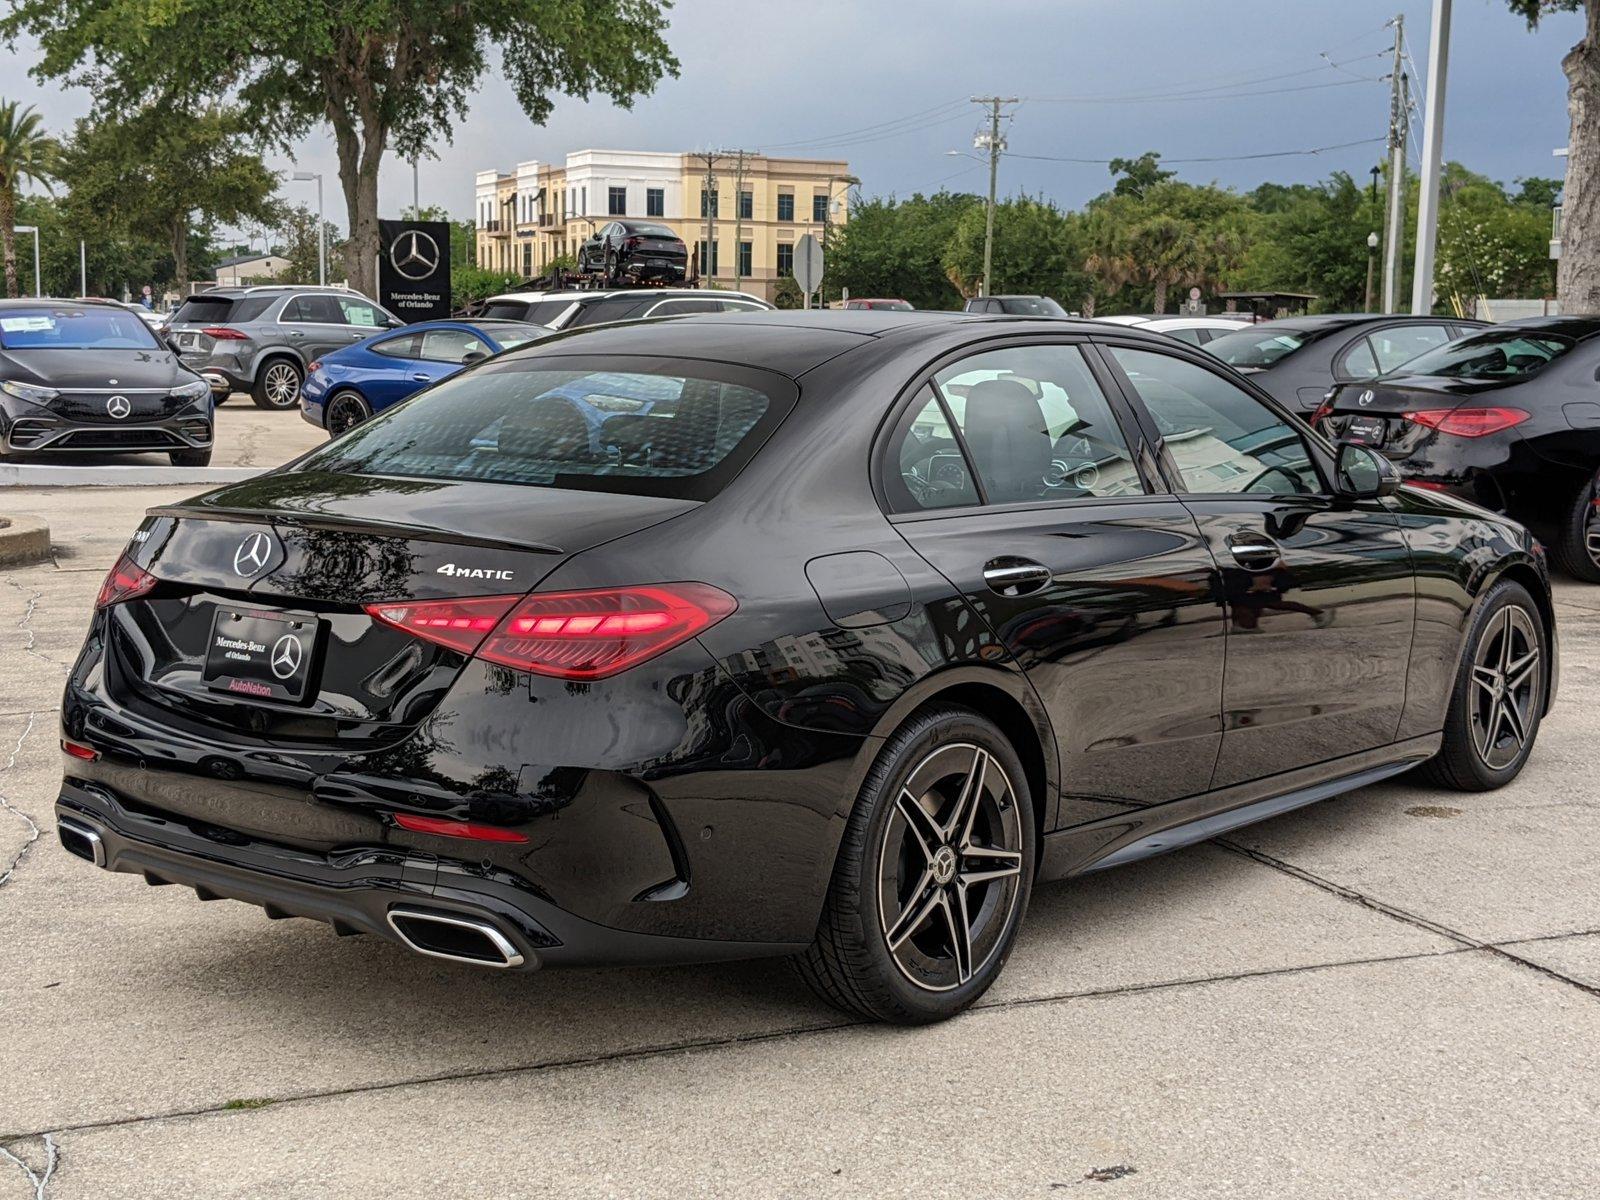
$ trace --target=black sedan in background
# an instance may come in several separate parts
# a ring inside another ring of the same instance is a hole
[[[1369,382],[1338,385],[1316,417],[1330,434],[1379,449],[1417,486],[1460,496],[1526,523],[1544,538],[1565,570],[1586,581],[1600,582],[1600,401],[1600,317],[1545,317],[1514,321],[1484,329],[1412,360],[1399,372]]]
[[[110,301],[0,300],[0,455],[96,452],[166,452],[174,465],[199,466],[209,464],[213,442],[213,404],[209,385],[180,362],[179,357],[138,314]]]
[[[1035,883],[1139,860],[1420,766],[1443,786],[1483,791],[1518,775],[1556,690],[1556,638],[1543,551],[1519,525],[1411,488],[1372,450],[1332,446],[1216,360],[1169,337],[1095,322],[869,312],[766,312],[615,325],[553,336],[475,365],[276,471],[149,513],[105,583],[61,708],[65,774],[56,811],[64,846],[100,866],[393,940],[432,957],[498,968],[787,955],[822,997],[875,1019],[923,1023],[958,1013],[988,989],[1008,959]],[[560,397],[577,386],[608,416],[586,423]],[[650,406],[600,403],[607,395],[652,395]]]
[[[659,280],[670,283],[682,281],[686,275],[688,256],[684,242],[668,227],[652,222],[636,220],[619,220],[605,224],[579,246],[576,263],[580,272],[600,272],[607,282]]]
[[[1288,318],[1251,325],[1213,339],[1203,347],[1209,353],[1245,375],[1290,409],[1309,416],[1326,399],[1329,388],[1338,383],[1368,380],[1393,370],[1415,357],[1485,324],[1477,320],[1396,314],[1329,314]]]

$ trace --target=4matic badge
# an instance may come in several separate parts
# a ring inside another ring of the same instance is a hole
[[[436,573],[462,578],[473,579],[511,580],[514,574],[513,570],[503,570],[479,568],[460,567],[452,563],[447,563],[436,569]]]

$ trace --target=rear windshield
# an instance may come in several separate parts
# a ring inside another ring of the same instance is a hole
[[[526,322],[548,327],[574,302],[570,299],[536,301],[506,300],[487,302],[479,316],[486,319],[502,319]]]
[[[660,359],[608,360],[550,357],[529,360],[492,362],[433,387],[301,459],[299,470],[446,480],[467,480],[703,500],[715,495],[751,457],[795,401],[793,384],[768,372],[715,364]]]
[[[162,348],[144,320],[136,314],[121,308],[94,306],[42,306],[38,308],[13,308],[0,313],[0,347],[7,350],[58,349],[65,350],[158,349]]]
[[[1204,348],[1206,352],[1235,367],[1267,368],[1311,342],[1314,336],[1310,331],[1280,328],[1274,329],[1252,329],[1224,334],[1210,341]]]
[[[1017,298],[1005,298],[999,301],[1001,312],[1008,315],[1032,315],[1062,317],[1068,315],[1056,301],[1048,297],[1021,297]]]
[[[639,236],[679,240],[677,234],[670,229],[660,225],[636,223],[624,225],[628,233]]]
[[[550,331],[543,326],[518,322],[506,322],[481,325],[477,327],[503,349],[509,349],[548,335]]]
[[[1571,339],[1556,335],[1502,329],[1473,334],[1428,351],[1402,364],[1394,373],[1473,379],[1505,379],[1531,375],[1571,349],[1574,343]]]
[[[175,322],[211,325],[252,321],[261,318],[279,297],[270,294],[235,298],[225,297],[197,297],[186,300],[173,316]]]

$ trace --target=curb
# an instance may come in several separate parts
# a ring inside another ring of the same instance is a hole
[[[0,487],[41,487],[86,486],[126,487],[137,486],[186,486],[209,487],[246,480],[263,473],[264,468],[219,467],[99,466],[70,466],[39,464],[0,464]]]
[[[0,567],[20,565],[49,559],[51,555],[51,544],[48,525],[40,518],[28,516],[0,517]]]

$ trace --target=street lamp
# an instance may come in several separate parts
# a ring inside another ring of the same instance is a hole
[[[35,291],[36,297],[42,297],[42,288],[41,284],[39,228],[35,225],[13,225],[14,233],[32,233],[34,244],[35,272]]]
[[[315,181],[317,186],[318,220],[317,228],[318,240],[318,264],[319,286],[326,286],[326,266],[325,223],[323,213],[323,176],[320,172],[296,171],[292,175],[293,181]]]
[[[1366,241],[1369,253],[1368,257],[1364,311],[1370,313],[1372,309],[1372,302],[1375,256],[1380,240],[1377,232],[1369,232]]]

